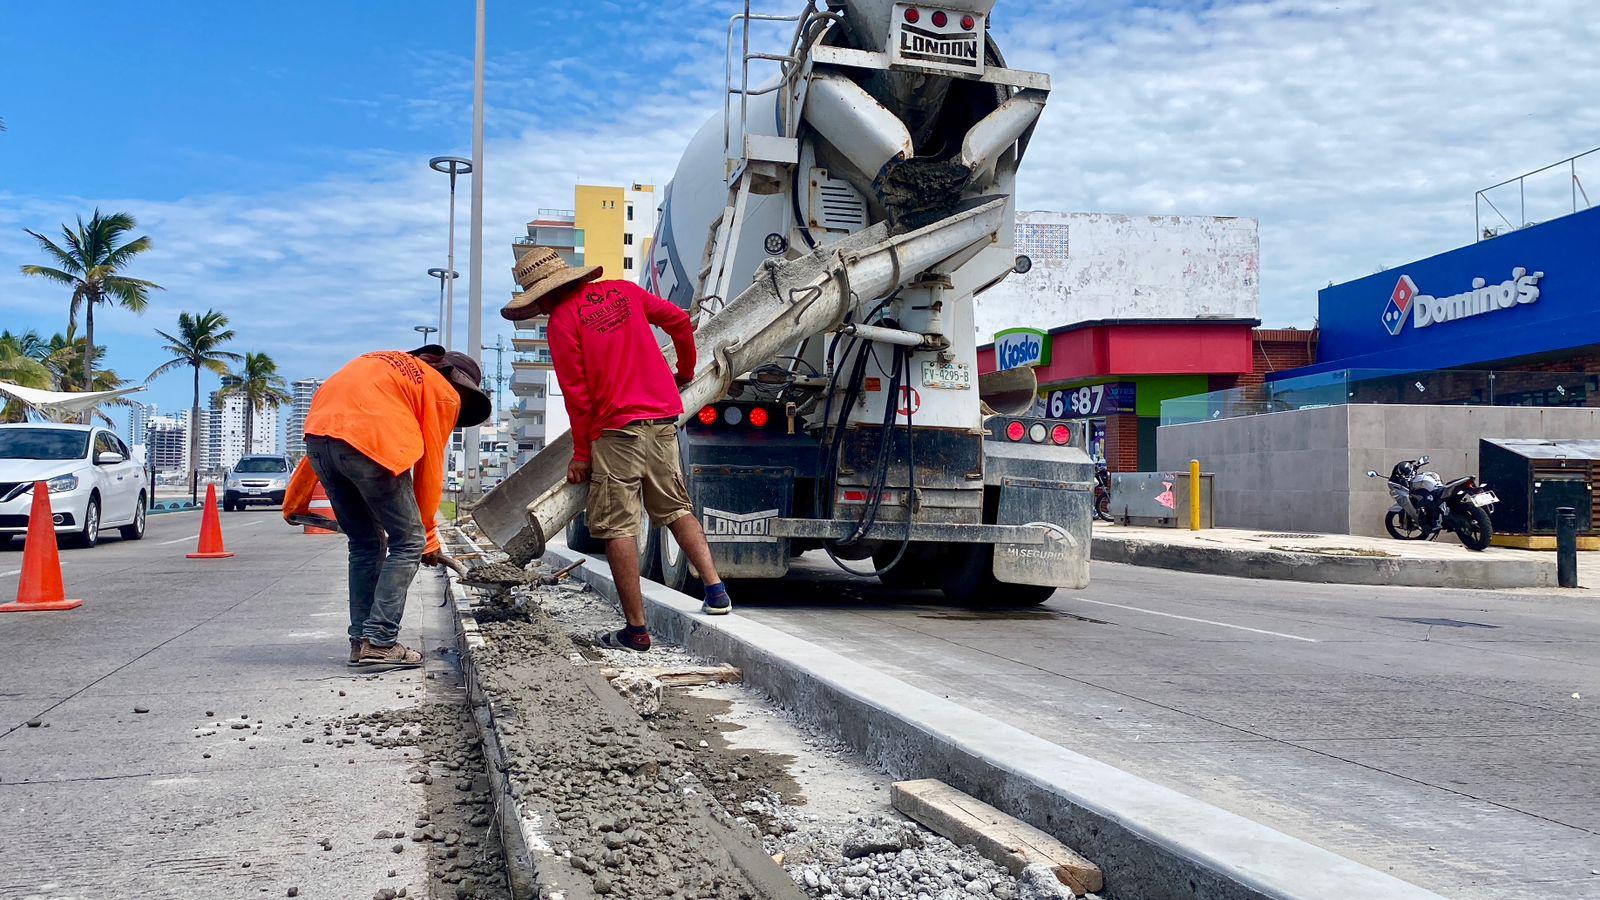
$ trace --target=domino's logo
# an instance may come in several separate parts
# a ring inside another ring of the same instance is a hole
[[[1411,309],[1412,303],[1417,294],[1417,287],[1408,275],[1401,275],[1384,310],[1382,318],[1384,326],[1392,336],[1398,336],[1404,326]]]

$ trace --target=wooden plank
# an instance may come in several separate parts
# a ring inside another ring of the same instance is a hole
[[[630,672],[648,675],[657,679],[667,686],[687,686],[724,683],[738,683],[742,681],[742,671],[736,667],[724,664],[710,667],[660,667],[629,669],[623,669],[607,667],[600,670],[600,674],[608,680],[613,679],[626,672]]]
[[[1079,894],[1100,891],[1105,885],[1099,867],[1046,833],[935,779],[895,782],[891,789],[891,803],[897,810],[957,844],[971,844],[983,856],[1005,867],[1014,875],[1030,864],[1042,863],[1050,867],[1060,882]]]

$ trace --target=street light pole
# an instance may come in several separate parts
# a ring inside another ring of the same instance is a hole
[[[429,160],[430,169],[449,175],[449,188],[450,192],[447,255],[447,265],[444,270],[455,274],[454,263],[455,208],[456,182],[458,176],[473,172],[473,165],[471,161],[460,157],[440,156]],[[442,326],[442,342],[447,349],[451,348],[453,336],[453,277],[446,287],[446,308]]]
[[[429,335],[438,331],[435,327],[427,325],[418,325],[413,327],[413,330],[419,332],[422,336],[423,344],[426,345],[430,343]]]
[[[439,317],[439,327],[434,330],[443,333],[445,325],[446,291],[445,283],[447,279],[452,281],[459,277],[459,272],[437,267],[427,269],[429,275],[439,280],[440,284]]]
[[[482,325],[484,171],[484,77],[486,46],[486,0],[476,0],[473,90],[472,184],[469,300],[467,350],[481,365]],[[479,427],[473,426],[467,430],[467,477],[464,485],[469,499],[476,499],[479,493]]]

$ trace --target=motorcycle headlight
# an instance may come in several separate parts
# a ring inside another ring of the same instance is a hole
[[[77,476],[69,473],[51,479],[46,482],[48,492],[53,494],[75,490],[79,485],[79,480]]]

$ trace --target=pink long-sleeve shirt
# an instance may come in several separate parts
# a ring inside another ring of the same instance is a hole
[[[674,375],[658,345],[652,326],[660,327],[670,336],[677,355],[678,372],[687,377],[693,374],[696,358],[692,324],[685,311],[629,282],[609,280],[577,285],[556,301],[549,315],[548,341],[571,424],[575,461],[590,461],[591,447],[603,430],[622,427],[634,421],[679,416],[684,409]]]

